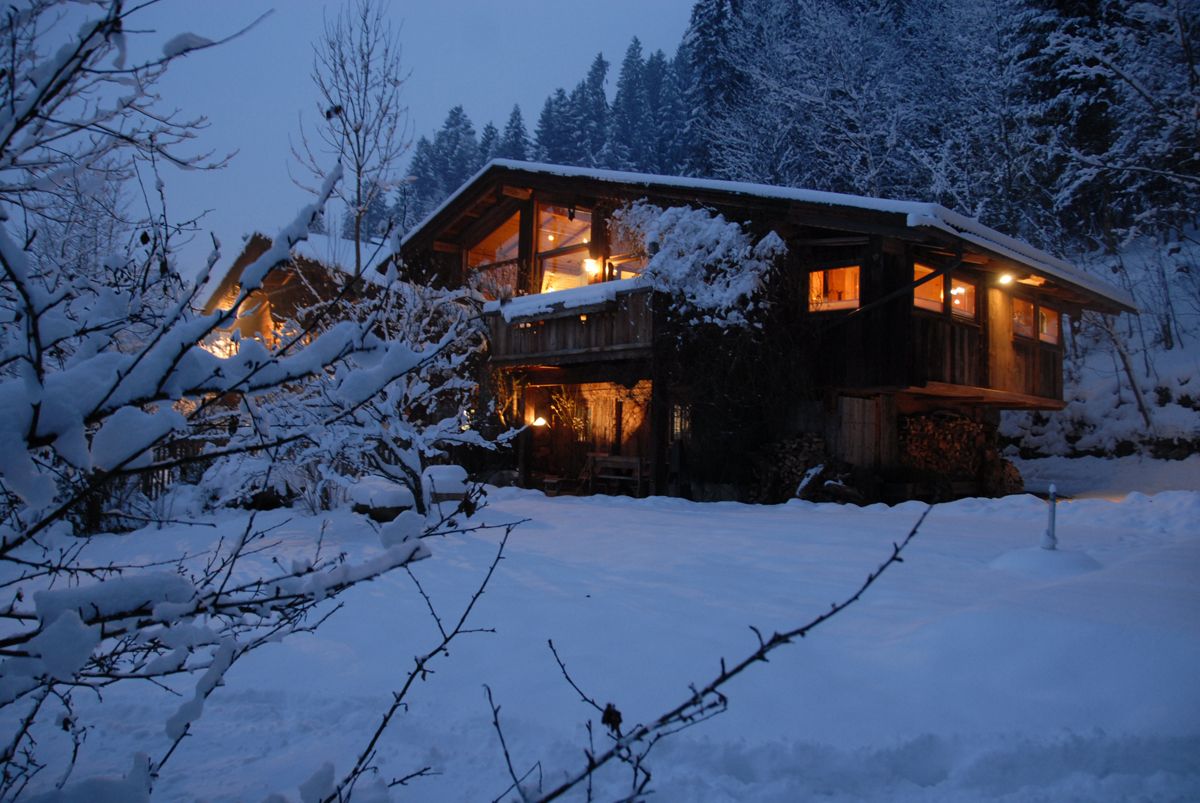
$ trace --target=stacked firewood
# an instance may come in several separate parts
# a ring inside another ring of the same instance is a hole
[[[800,484],[811,469],[828,464],[825,442],[819,435],[804,433],[794,437],[772,443],[759,451],[754,462],[756,476],[754,501],[772,503],[783,501],[794,496]]]
[[[904,417],[900,422],[901,463],[914,471],[947,479],[965,479],[978,481],[977,492],[987,495],[1000,496],[1023,491],[1023,482],[1018,469],[1000,455],[995,427],[952,414],[937,413],[929,415]]]
[[[987,450],[994,438],[994,430],[984,424],[951,414],[934,413],[929,415],[905,416],[900,421],[900,449],[902,465],[915,470],[948,477],[974,478],[979,476]]]

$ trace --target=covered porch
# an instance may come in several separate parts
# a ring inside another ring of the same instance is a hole
[[[626,384],[614,381],[570,382],[548,382],[544,379],[533,381],[524,388],[524,420],[528,427],[521,451],[521,481],[524,486],[542,489],[549,494],[568,493],[605,493],[644,496],[651,492],[653,465],[651,410],[653,385],[649,379],[642,379]]]

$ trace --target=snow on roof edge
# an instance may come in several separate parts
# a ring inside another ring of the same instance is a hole
[[[406,234],[399,245],[404,246],[433,219],[460,197],[490,169],[500,168],[572,178],[586,178],[607,182],[715,191],[773,199],[845,207],[903,215],[909,228],[929,227],[940,230],[1045,273],[1050,277],[1075,285],[1131,311],[1137,312],[1136,304],[1129,293],[1083,271],[1072,264],[966,216],[935,203],[872,198],[832,192],[751,183],[588,168],[494,158],[483,166]]]
[[[507,323],[516,319],[586,307],[614,300],[619,293],[629,292],[646,285],[642,277],[635,276],[628,279],[609,281],[544,293],[521,296],[505,301],[487,301],[482,309],[484,313],[500,312]]]
[[[309,232],[308,239],[297,242],[291,250],[293,256],[308,260],[347,275],[352,275],[353,271],[349,265],[342,265],[338,259],[337,249],[329,235]],[[272,243],[275,237],[266,233],[262,227],[253,227],[243,233],[239,239],[240,247],[222,267],[215,267],[196,294],[202,308],[208,305],[224,280],[244,253],[248,245],[257,235]],[[363,267],[362,278],[371,284],[382,284],[383,277],[376,269],[394,254],[387,243],[369,243],[377,249],[369,253]],[[353,241],[337,237],[337,245],[348,249],[353,249]],[[352,250],[347,253],[352,260]]]

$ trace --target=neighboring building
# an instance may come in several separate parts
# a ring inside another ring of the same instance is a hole
[[[494,160],[409,233],[400,250],[406,266],[453,284],[470,283],[495,300],[486,307],[498,403],[514,422],[531,425],[519,459],[524,482],[554,488],[577,476],[628,491],[692,495],[698,498],[766,498],[790,495],[802,475],[818,461],[856,467],[856,481],[871,499],[1000,491],[1005,485],[994,436],[999,409],[1055,410],[1062,408],[1063,327],[1087,309],[1113,314],[1135,309],[1129,295],[1045,253],[934,204],[892,201],[776,187]],[[614,210],[642,199],[658,206],[708,207],[762,236],[774,230],[788,249],[766,290],[769,306],[761,329],[736,334],[681,328],[662,299],[637,278],[644,263],[635,244],[612,242],[607,222]]]
[[[261,288],[255,291],[242,307],[242,312],[230,328],[216,333],[206,347],[217,352],[226,352],[232,348],[232,334],[236,330],[240,338],[256,338],[268,346],[276,346],[289,324],[302,326],[307,323],[307,311],[317,309],[321,303],[337,296],[353,273],[354,245],[352,241],[310,232],[308,239],[297,244],[292,250],[292,258],[287,265],[268,274]],[[202,311],[206,314],[231,307],[238,297],[242,272],[270,248],[272,240],[257,231],[246,238],[242,250],[224,272],[213,278],[216,283],[206,295]],[[368,282],[376,281],[379,267],[388,261],[389,251],[382,244],[363,248],[369,257],[363,272]]]

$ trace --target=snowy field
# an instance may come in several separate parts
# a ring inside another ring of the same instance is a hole
[[[1072,500],[1059,505],[1060,554],[1034,549],[1046,522],[1047,504],[1031,496],[961,501],[935,507],[902,563],[892,568],[859,604],[731,683],[729,712],[662,742],[649,757],[657,799],[666,801],[923,800],[1197,800],[1200,792],[1200,491]],[[544,497],[534,492],[494,489],[481,518],[494,522],[523,519],[473,621],[496,632],[464,636],[423,684],[382,742],[379,759],[389,776],[432,766],[439,774],[395,791],[395,799],[429,801],[494,800],[510,783],[482,685],[490,684],[519,773],[539,762],[544,784],[582,766],[588,710],[563,679],[546,645],[552,638],[576,680],[589,695],[619,707],[627,724],[652,717],[686,698],[689,683],[704,683],[717,672],[719,658],[740,659],[757,644],[748,625],[768,631],[796,626],[851,593],[924,510],[918,503],[861,508],[803,503],[758,507],[658,499]],[[434,646],[436,632],[407,574],[399,572],[354,590],[320,632],[262,650],[235,667],[156,786],[156,800],[258,801],[277,791],[295,800],[297,787],[328,759],[340,773],[354,759],[416,653]],[[179,700],[149,686],[107,691],[103,723],[87,740],[78,771],[124,773],[136,751],[160,754],[166,745],[162,724]],[[446,618],[458,614],[493,556],[497,533],[440,540],[414,571]],[[334,547],[360,555],[379,548],[375,531],[365,519],[343,510],[316,519],[294,509],[259,515],[298,557],[307,553],[323,521]],[[214,529],[175,527],[106,543],[115,552],[196,549]],[[1092,486],[1136,483],[1139,470],[1116,462],[1092,468]],[[627,771],[604,774],[600,800],[625,793]],[[237,527],[243,513],[228,513],[216,520],[226,530]],[[1071,492],[1087,495],[1084,468]]]

